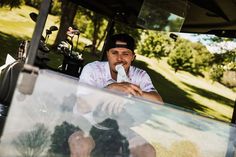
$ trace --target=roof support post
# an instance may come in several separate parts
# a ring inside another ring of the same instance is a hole
[[[47,18],[48,14],[51,4],[52,0],[43,0],[43,2],[41,4],[38,17],[37,18],[36,26],[35,26],[34,30],[30,44],[30,46],[28,51],[28,55],[26,60],[26,64],[28,64],[33,65],[35,60],[35,59],[39,44],[43,31]]]

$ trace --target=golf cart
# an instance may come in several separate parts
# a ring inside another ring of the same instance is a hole
[[[234,124],[235,116],[232,119],[232,124],[222,122],[206,117],[194,113],[167,103],[163,105],[157,104],[137,97],[133,97],[123,94],[114,93],[106,90],[94,88],[84,84],[77,84],[79,79],[53,71],[45,69],[40,69],[34,65],[36,54],[41,36],[47,17],[50,4],[49,0],[43,0],[29,49],[28,56],[21,72],[20,72],[5,124],[1,138],[0,149],[0,154],[5,157],[12,156],[66,156],[70,155],[68,140],[69,136],[78,131],[81,130],[90,134],[97,134],[101,133],[101,139],[105,139],[106,135],[110,135],[110,139],[98,141],[100,148],[98,152],[95,152],[94,156],[130,156],[130,151],[126,140],[131,136],[130,130],[141,136],[156,149],[156,156],[224,156],[231,157],[235,156],[235,149],[236,129]],[[131,0],[126,2],[113,0],[109,1],[103,0],[98,2],[90,0],[83,1],[73,0],[75,3],[99,13],[105,15],[110,18],[107,39],[113,32],[113,26],[116,21],[122,22],[134,27],[142,29],[160,29],[159,21],[165,24],[160,28],[167,31],[182,32],[211,33],[220,36],[231,37],[235,37],[235,16],[232,12],[236,6],[228,1],[220,2],[212,0],[204,1],[195,0],[187,1],[144,0]],[[78,113],[80,109],[74,106],[81,102],[101,103],[121,103],[124,105],[122,111],[118,114],[109,114],[101,111],[99,103],[94,110],[84,115]],[[107,119],[113,119],[116,125],[109,125],[102,123]],[[229,13],[223,10],[224,7],[230,8],[231,12]],[[160,17],[154,20],[148,17]],[[105,61],[105,54],[101,59]],[[138,143],[133,143],[135,148]],[[112,145],[118,145],[113,149]],[[105,49],[106,41],[105,42],[103,50]],[[119,139],[114,135],[119,135]],[[190,11],[195,10],[194,14]],[[169,26],[170,22],[174,25]],[[207,15],[203,14],[207,11]]]

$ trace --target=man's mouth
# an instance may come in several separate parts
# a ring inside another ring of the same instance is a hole
[[[116,63],[114,64],[115,66],[120,65],[124,66],[126,64],[122,62],[118,62],[120,63]]]

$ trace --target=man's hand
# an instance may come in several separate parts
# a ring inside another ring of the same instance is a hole
[[[105,88],[112,89],[118,91],[123,92],[127,94],[130,94],[134,96],[142,96],[143,92],[140,87],[134,84],[126,82],[122,82],[120,83],[114,83],[110,84]]]
[[[120,83],[114,83],[110,84],[105,88],[112,89],[118,91],[123,92],[127,94],[130,94],[134,96],[139,96],[158,103],[160,104],[163,104],[163,101],[160,95],[155,91],[146,92],[142,91],[140,87],[134,84],[126,82],[122,82]]]

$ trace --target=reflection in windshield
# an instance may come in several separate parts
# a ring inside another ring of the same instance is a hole
[[[81,153],[81,149],[86,150],[84,154],[95,156],[130,156],[135,153],[140,154],[144,150],[150,150],[146,156],[168,157],[172,156],[205,157],[222,157],[234,150],[233,143],[235,139],[236,128],[227,124],[202,117],[173,108],[169,104],[161,105],[140,99],[114,93],[81,84],[72,78],[68,78],[47,70],[41,70],[37,79],[34,90],[32,95],[25,95],[16,90],[0,144],[0,154],[5,157],[20,156],[69,156],[72,154],[76,157]]]
[[[187,1],[179,0],[174,0],[176,1],[170,0],[144,0],[143,4],[140,11],[137,24],[143,28],[154,30],[165,31],[175,32],[179,32],[180,31],[185,18],[186,14]]]

